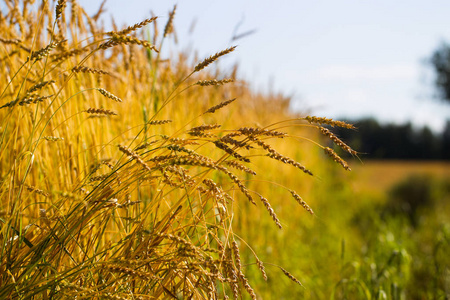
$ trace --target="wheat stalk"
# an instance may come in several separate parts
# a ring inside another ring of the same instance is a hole
[[[218,110],[230,104],[236,100],[236,98],[232,98],[234,99],[227,100],[222,102],[217,105],[210,108],[202,114],[213,113]]]
[[[212,63],[222,56],[223,56],[232,52],[235,50],[236,46],[233,46],[217,53],[207,58],[198,64],[194,67],[194,72],[198,72],[203,69],[205,68]]]
[[[156,17],[151,17],[153,18],[148,18],[141,22],[137,23],[122,30],[117,32],[111,31],[106,33],[106,34],[111,36],[116,35],[126,35],[135,31],[153,22],[158,18]]]
[[[105,109],[101,108],[90,108],[85,111],[90,114],[108,115],[117,115],[117,113],[110,110]]]
[[[117,102],[122,102],[122,99],[121,99],[113,94],[109,92],[102,88],[98,88],[95,90],[98,90],[101,94],[107,98],[111,99]]]

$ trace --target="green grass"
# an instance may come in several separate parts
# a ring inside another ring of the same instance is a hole
[[[251,241],[263,261],[275,261],[296,275],[305,287],[300,289],[287,280],[280,279],[279,269],[267,266],[270,285],[265,284],[255,271],[255,278],[260,278],[260,283],[254,286],[264,298],[290,299],[294,297],[308,299],[444,299],[448,296],[450,260],[446,254],[450,249],[450,225],[449,221],[450,177],[441,175],[435,163],[426,166],[421,162],[409,162],[410,175],[405,172],[388,186],[381,188],[376,194],[365,189],[358,190],[358,186],[373,186],[374,182],[366,182],[366,176],[359,177],[357,171],[351,174],[341,174],[342,170],[329,166],[319,170],[316,175],[321,178],[312,184],[310,198],[314,200],[311,204],[315,211],[315,217],[308,219],[306,215],[298,214],[281,199],[272,205],[282,208],[279,214],[283,224],[289,224],[280,232],[271,232],[261,235],[265,223],[256,217],[254,222],[248,219],[243,228],[237,228],[236,232],[243,235]],[[418,205],[414,223],[408,211],[398,210],[392,204],[401,202],[404,207],[411,198],[407,193],[411,190],[418,194],[422,189],[430,193],[422,193],[423,205]],[[398,165],[380,161],[378,166],[371,162],[359,167],[354,162],[355,169],[365,168],[364,172],[368,177],[381,176],[377,173],[381,168],[386,174],[395,173]],[[435,175],[430,177],[431,168]]]

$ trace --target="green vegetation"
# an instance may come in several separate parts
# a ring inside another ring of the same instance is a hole
[[[365,173],[377,173],[367,177],[372,178],[379,176],[389,177],[391,172],[396,173],[395,165],[378,162],[369,165],[357,167],[354,173],[344,175],[342,171],[333,167],[323,166],[320,173],[320,181],[314,182],[311,187],[310,202],[315,211],[315,218],[306,218],[286,209],[282,210],[279,215],[283,225],[288,224],[281,232],[268,232],[261,236],[261,220],[248,221],[239,233],[249,238],[263,261],[272,261],[277,257],[277,263],[290,267],[290,271],[300,279],[305,288],[299,290],[289,281],[279,278],[275,269],[267,266],[266,270],[269,277],[269,285],[261,280],[253,287],[265,298],[294,299],[446,299],[448,292],[448,285],[450,260],[446,254],[450,251],[450,189],[450,174],[445,177],[423,173],[424,165],[410,163],[410,168],[415,170],[411,177],[405,174],[398,182],[393,181],[388,188],[380,186],[377,194],[371,191],[372,186],[377,187],[376,183],[370,183],[370,188],[363,185],[369,185],[357,170],[364,169]],[[283,206],[283,198],[278,202],[273,201],[273,207]],[[419,195],[423,195],[423,203],[416,203]],[[378,164],[382,166],[383,174],[378,174]],[[415,207],[412,214],[410,207]]]

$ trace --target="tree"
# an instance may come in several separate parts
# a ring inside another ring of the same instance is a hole
[[[442,100],[450,102],[450,46],[444,43],[436,49],[433,54],[431,58],[431,64],[435,72],[436,77],[435,80],[435,84],[437,89],[438,95]]]
[[[450,120],[447,120],[446,125],[442,134],[442,155],[444,159],[450,159]]]

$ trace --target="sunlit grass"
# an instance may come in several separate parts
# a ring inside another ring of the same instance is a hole
[[[279,95],[254,94],[236,74],[236,69],[224,70],[215,66],[215,62],[239,49],[231,46],[204,59],[193,58],[188,52],[167,57],[162,46],[172,36],[174,11],[164,26],[158,26],[156,18],[150,18],[127,28],[107,30],[100,26],[101,15],[89,17],[75,1],[41,2],[35,4],[25,1],[14,5],[7,1],[0,23],[0,98],[0,298],[13,299],[178,299],[262,298],[267,299],[397,299],[443,297],[448,277],[449,224],[448,185],[442,178],[424,182],[423,189],[432,191],[426,205],[417,205],[413,215],[389,205],[395,197],[408,204],[404,194],[416,179],[399,184],[398,192],[387,193],[390,187],[403,178],[410,165],[405,165],[346,163],[332,150],[339,147],[357,157],[355,152],[329,130],[335,125],[351,129],[351,125],[329,119],[295,114],[289,110],[290,99]],[[436,175],[446,173],[439,167],[432,167]]]
[[[243,81],[236,80],[234,73],[211,68],[216,61],[234,51],[235,46],[220,51],[203,60],[191,62],[185,54],[162,58],[162,44],[173,32],[174,8],[160,36],[156,25],[150,32],[151,42],[143,38],[142,28],[158,21],[151,18],[124,29],[104,30],[99,24],[99,15],[90,18],[75,1],[56,3],[6,2],[7,12],[1,19],[1,75],[0,118],[0,164],[1,230],[0,241],[1,281],[0,298],[17,299],[80,298],[99,299],[179,298],[188,299],[257,297],[247,274],[249,263],[263,276],[269,265],[300,288],[301,282],[289,270],[290,266],[270,265],[272,258],[262,261],[251,247],[251,237],[245,238],[235,233],[236,227],[240,227],[256,213],[264,214],[265,232],[276,231],[289,224],[277,218],[283,207],[272,207],[270,197],[285,197],[286,206],[305,218],[312,218],[313,210],[301,196],[302,184],[288,179],[288,173],[311,182],[313,162],[332,159],[346,167],[346,163],[330,148],[321,144],[316,132],[328,132],[322,125],[352,127],[345,123],[324,118],[295,116],[288,111],[289,98],[251,94]],[[353,151],[330,133],[324,134],[347,151]],[[241,259],[241,251],[252,254]]]

